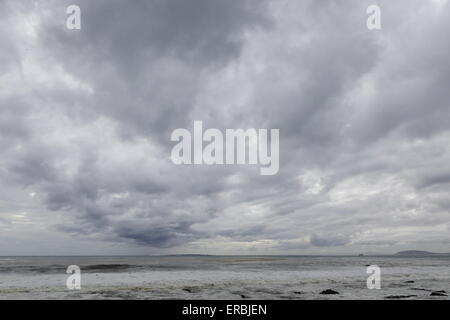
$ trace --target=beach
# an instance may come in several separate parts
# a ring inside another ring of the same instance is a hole
[[[113,256],[109,257],[0,257],[0,299],[251,299],[307,299],[449,299],[444,295],[431,295],[432,292],[450,293],[450,257],[440,256],[427,257],[369,256],[358,257],[350,256],[329,257],[321,256],[174,256],[146,257]],[[70,275],[65,273],[68,265],[78,265],[81,270],[81,290],[69,290],[66,286],[66,280]],[[366,272],[369,265],[378,265],[381,269],[381,289],[368,290],[366,282],[369,276]],[[337,294],[322,294],[327,289],[334,290]]]

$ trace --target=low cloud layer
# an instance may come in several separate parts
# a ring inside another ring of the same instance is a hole
[[[290,1],[220,0],[76,1],[82,11],[82,30],[66,29],[66,7],[74,1],[0,1],[0,181],[0,254],[228,253],[271,254],[390,252],[410,248],[449,252],[450,192],[450,57],[450,5],[445,1],[375,1],[382,9],[382,30],[371,31],[366,28],[366,9],[372,1]],[[280,172],[274,176],[259,176],[259,166],[175,166],[170,159],[172,130],[192,127],[194,120],[201,120],[208,128],[280,128]]]

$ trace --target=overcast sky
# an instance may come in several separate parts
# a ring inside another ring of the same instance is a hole
[[[0,255],[145,254],[187,253],[218,254],[334,254],[380,252],[390,253],[407,249],[450,252],[450,5],[444,0],[342,0],[270,0],[160,0],[146,1],[92,0],[0,1]],[[206,128],[280,128],[280,172],[273,176],[260,176],[258,166],[175,166],[170,159],[172,130],[192,127],[194,120],[201,120]],[[371,31],[366,28],[366,7],[377,3],[382,9],[382,30]],[[77,3],[82,9],[81,30],[66,29],[66,6]]]

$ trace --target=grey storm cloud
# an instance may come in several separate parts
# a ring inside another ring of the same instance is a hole
[[[366,9],[373,1],[152,0],[148,1],[21,1],[0,1],[0,178],[2,182],[0,202],[0,255],[4,243],[26,243],[25,234],[35,234],[35,243],[48,243],[67,235],[58,245],[72,248],[86,244],[100,248],[124,244],[133,252],[181,252],[234,253],[247,250],[264,253],[292,252],[297,253],[382,251],[413,247],[444,252],[449,243],[450,101],[450,19],[450,5],[445,1],[375,1],[382,9],[382,30],[370,31],[366,28]],[[207,128],[280,128],[280,172],[274,176],[260,176],[254,166],[175,166],[170,159],[170,133],[177,128],[192,128],[193,120],[202,120]],[[79,4],[82,14],[82,30],[68,30],[65,26],[67,5]],[[9,251],[27,252],[18,245]]]
[[[322,237],[315,235],[314,234],[311,238],[310,242],[313,246],[322,247],[337,246],[341,246],[346,244],[349,243],[349,239],[348,239],[344,236],[340,236],[331,238],[327,237]]]
[[[131,5],[123,1],[79,1],[83,14],[83,28],[90,31],[75,34],[61,28],[60,21],[52,18],[44,22],[41,31],[43,43],[51,49],[58,62],[63,61],[65,68],[91,85],[96,93],[92,100],[85,106],[107,114],[123,125],[121,128],[125,136],[136,134],[159,136],[164,141],[174,127],[186,126],[205,78],[239,57],[243,43],[245,32],[256,29],[270,29],[271,21],[267,14],[265,1],[237,1],[204,0],[186,1],[179,0],[155,1],[136,1]],[[52,11],[56,11],[55,4],[62,13],[67,4],[59,2],[48,4]]]

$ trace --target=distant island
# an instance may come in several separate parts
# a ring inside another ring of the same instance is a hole
[[[398,256],[450,256],[450,253],[436,253],[425,251],[412,250],[409,250],[405,251],[401,251],[396,253],[395,255]]]

